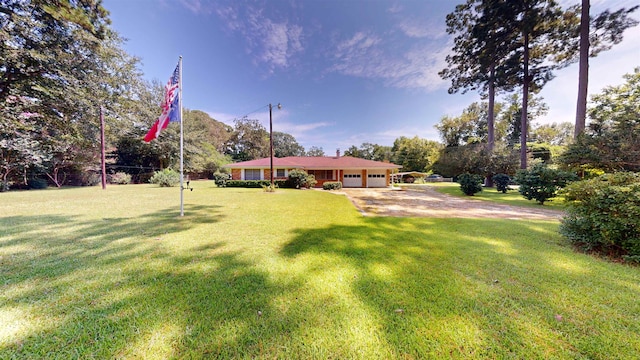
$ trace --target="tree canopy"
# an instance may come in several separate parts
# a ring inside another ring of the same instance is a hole
[[[624,75],[626,82],[618,86],[610,86],[592,97],[593,106],[588,111],[590,121],[584,133],[575,140],[561,157],[561,162],[574,170],[585,169],[600,169],[606,171],[617,171],[621,170],[634,171],[640,171],[640,68],[636,68],[633,73]]]

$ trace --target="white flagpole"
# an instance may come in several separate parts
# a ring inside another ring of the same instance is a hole
[[[183,182],[184,175],[183,174],[183,138],[183,120],[184,122],[182,111],[182,56],[180,56],[179,61],[179,99],[178,99],[180,114],[180,216],[184,216],[184,208],[183,193],[184,189]]]

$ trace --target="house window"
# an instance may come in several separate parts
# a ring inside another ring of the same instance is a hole
[[[276,169],[276,177],[283,177],[287,176],[285,174],[285,169]]]
[[[385,174],[368,174],[368,178],[385,178]]]
[[[245,169],[245,180],[260,180],[260,176],[261,170],[259,169]]]
[[[344,178],[361,178],[361,175],[359,174],[344,174]]]
[[[331,170],[309,170],[308,173],[310,175],[314,175],[316,180],[329,180],[333,179],[333,171]]]

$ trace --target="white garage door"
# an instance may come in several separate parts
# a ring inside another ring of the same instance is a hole
[[[386,173],[368,173],[367,178],[367,186],[370,187],[386,187]]]
[[[343,176],[343,187],[362,187],[362,181],[361,174],[359,173],[345,173]]]

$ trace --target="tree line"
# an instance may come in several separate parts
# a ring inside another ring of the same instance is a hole
[[[106,148],[109,173],[123,172],[132,175],[134,181],[146,181],[155,170],[179,166],[179,132],[170,126],[159,139],[148,144],[141,141],[158,114],[164,91],[161,82],[144,80],[140,67],[140,60],[123,50],[124,39],[111,28],[108,13],[100,0],[68,1],[33,0],[29,1],[0,0],[0,174],[0,190],[25,187],[36,180],[58,185],[91,185],[100,182],[100,112],[104,115]],[[215,120],[203,111],[184,109],[185,172],[197,176],[211,176],[224,164],[268,155],[268,133],[255,119],[237,119],[232,127]],[[274,137],[276,156],[323,155],[322,148],[312,147],[305,151],[290,134],[275,132]]]
[[[629,16],[637,7],[589,16],[589,1],[563,10],[552,0],[503,1],[499,0],[469,0],[446,17],[447,31],[454,36],[454,47],[440,76],[451,81],[450,92],[477,90],[487,98],[486,102],[472,104],[458,116],[444,116],[437,126],[443,143],[416,137],[400,137],[390,146],[367,143],[347,148],[344,155],[400,164],[404,170],[433,171],[452,177],[464,171],[487,175],[498,172],[513,172],[515,152],[520,153],[520,167],[533,157],[547,162],[557,160],[582,172],[598,169],[638,169],[638,70],[628,76],[625,86],[609,88],[594,98],[594,105],[587,113],[592,122],[585,128],[577,115],[575,127],[567,123],[533,126],[533,121],[546,111],[546,106],[536,94],[553,76],[553,71],[576,61],[584,62],[620,41],[624,30],[638,23]],[[144,181],[156,170],[178,166],[179,134],[174,127],[169,127],[158,140],[146,144],[140,140],[158,115],[164,88],[159,81],[144,81],[139,59],[123,51],[124,40],[111,28],[108,13],[99,0],[67,1],[35,0],[28,1],[0,0],[0,190],[27,186],[36,178],[60,186],[65,184],[88,185],[99,183],[100,132],[99,114],[104,113],[109,172],[131,174],[135,181]],[[195,176],[210,177],[226,163],[269,156],[269,133],[256,119],[236,118],[232,126],[216,121],[203,111],[184,109],[185,171]],[[290,133],[273,132],[274,156],[325,156],[324,149],[315,146],[305,150]],[[581,85],[587,81],[581,64]],[[496,94],[503,94],[505,100],[496,102]],[[576,138],[570,141],[572,128]]]
[[[494,144],[494,104],[496,94],[500,92],[510,93],[520,89],[521,96],[520,167],[524,170],[527,166],[527,135],[530,97],[540,91],[554,76],[554,71],[575,62],[580,61],[579,88],[575,126],[575,137],[579,136],[585,128],[586,101],[588,76],[588,58],[610,48],[622,40],[624,30],[639,23],[629,16],[639,7],[623,8],[613,12],[607,10],[594,17],[590,16],[590,0],[585,0],[565,10],[554,0],[528,0],[516,1],[494,0],[467,0],[446,17],[447,32],[455,37],[451,56],[447,56],[448,67],[440,72],[441,77],[451,80],[450,93],[477,90],[488,97],[488,117],[487,152],[492,153]]]

